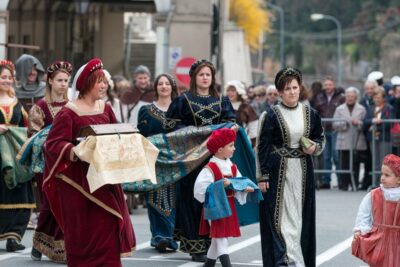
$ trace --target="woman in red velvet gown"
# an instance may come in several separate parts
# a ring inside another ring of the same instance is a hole
[[[63,61],[56,61],[47,68],[47,77],[45,97],[39,101],[30,109],[28,122],[28,134],[32,135],[51,125],[56,115],[67,102],[67,91],[72,70],[72,66],[69,62]],[[40,198],[40,210],[37,227],[33,236],[33,242],[31,256],[32,260],[41,260],[42,253],[54,262],[65,262],[66,258],[64,248],[63,234],[52,213],[47,199],[42,190],[43,178],[43,173],[36,173],[35,178]]]
[[[77,138],[81,128],[87,125],[117,123],[116,119],[111,107],[101,100],[106,92],[107,86],[106,79],[104,75],[102,62],[98,59],[92,59],[77,72],[73,85],[79,93],[78,99],[65,105],[55,118],[45,144],[45,171],[43,189],[47,196],[53,213],[64,234],[66,256],[68,266],[75,267],[93,267],[98,266],[121,267],[121,257],[130,255],[135,246],[135,237],[121,185],[106,185],[91,193],[90,192],[86,176],[89,164],[78,159],[72,149],[77,143]]]

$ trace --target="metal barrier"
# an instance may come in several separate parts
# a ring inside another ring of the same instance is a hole
[[[381,173],[381,164],[384,156],[390,153],[393,153],[399,155],[399,151],[397,151],[397,146],[393,146],[393,139],[391,135],[391,129],[395,123],[400,123],[400,119],[383,119],[382,122],[383,127],[379,127],[382,129],[381,136],[382,134],[384,139],[387,134],[390,140],[387,143],[385,140],[381,141],[377,140],[380,138],[376,138],[378,130],[376,126],[372,127],[372,137],[376,137],[372,139],[371,145],[372,159],[372,186],[374,187],[379,185],[379,176]],[[383,144],[383,149],[382,147]]]
[[[347,131],[359,131],[359,134],[364,134],[369,150],[357,150],[356,147],[358,140],[354,140],[354,135],[352,135],[351,145],[348,151],[349,155],[348,169],[342,169],[340,164],[335,163],[335,169],[324,169],[324,167],[320,168],[322,160],[322,166],[324,166],[324,162],[323,153],[315,158],[319,164],[319,166],[315,166],[314,171],[317,174],[327,174],[331,175],[332,173],[341,174],[350,174],[350,180],[352,185],[353,191],[357,190],[356,184],[357,184],[355,179],[359,179],[359,172],[357,173],[357,177],[354,177],[354,150],[361,154],[362,153],[367,153],[371,151],[371,162],[372,167],[371,172],[365,174],[364,179],[366,179],[368,175],[372,175],[372,187],[379,185],[379,177],[381,165],[384,156],[390,153],[393,153],[399,155],[400,150],[400,146],[398,147],[394,146],[390,131],[395,123],[400,123],[400,119],[383,119],[381,122],[381,126],[378,131],[377,124],[372,124],[369,130],[363,130],[355,129],[356,127],[352,125],[348,125],[349,127]],[[326,129],[327,123],[332,124],[335,122],[347,122],[347,120],[338,118],[324,118],[321,119],[324,129]],[[335,142],[330,143],[331,147],[330,148],[333,153],[338,153],[335,146],[338,132],[333,130],[329,132],[335,134]],[[370,133],[372,138],[372,140],[368,140],[368,133]],[[343,155],[338,155],[340,162]],[[383,141],[379,140],[381,135],[384,139]],[[385,137],[386,137],[389,141],[385,141]],[[363,155],[367,157],[370,155]],[[325,149],[329,149],[326,146]],[[338,182],[340,178],[338,177]]]
[[[318,165],[314,167],[314,173],[321,174],[326,174],[331,175],[332,173],[339,174],[350,174],[350,177],[353,190],[356,188],[353,166],[354,155],[353,151],[355,147],[351,146],[349,150],[349,169],[341,169],[339,162],[333,162],[335,165],[335,169],[331,168],[332,169],[324,169],[322,168],[318,169]],[[335,118],[321,118],[323,128],[326,129],[327,123],[332,124],[335,122],[349,122],[345,119]],[[339,153],[336,149],[336,144],[337,132],[333,130],[329,132],[335,134],[334,139],[335,142],[330,143],[331,147],[330,148],[333,153]],[[326,165],[325,164],[324,159],[324,153],[322,153],[317,157],[320,163],[322,160],[322,166]],[[353,125],[350,125],[348,131],[353,131],[355,130]],[[326,144],[325,149],[329,149],[328,144]],[[355,140],[350,140],[352,145],[353,144]],[[353,139],[353,134],[351,138]],[[340,158],[337,160],[340,161]],[[340,156],[342,155],[338,155],[338,157]],[[321,168],[321,164],[317,164],[320,165]],[[339,176],[338,179],[339,181]]]

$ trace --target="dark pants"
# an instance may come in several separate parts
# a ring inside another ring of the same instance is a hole
[[[370,185],[371,187],[372,181],[372,173],[371,175],[372,167],[372,156],[369,144],[367,141],[367,150],[362,151],[358,151],[356,154],[357,159],[360,163],[364,163],[364,175],[362,180],[361,189],[365,190],[369,188]]]
[[[324,164],[324,170],[329,172],[325,174],[324,174],[322,183],[325,184],[330,184],[331,180],[332,160],[336,167],[339,165],[339,161],[338,154],[336,148],[336,136],[337,136],[336,132],[326,132],[325,135],[326,138],[326,142],[325,147],[323,152]]]
[[[359,154],[364,153],[366,152],[364,151],[356,151],[355,149],[353,156],[353,162],[352,166],[355,183],[356,188],[358,188],[359,181],[359,177],[360,163],[361,163]],[[340,158],[340,162],[341,170],[349,170],[350,168],[350,151],[348,150],[342,150],[339,152]],[[351,180],[351,174],[349,173],[342,173],[338,175],[339,181],[338,180],[339,188],[339,189],[346,190],[347,190],[350,184],[353,187]]]

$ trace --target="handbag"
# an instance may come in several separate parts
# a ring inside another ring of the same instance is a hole
[[[391,133],[392,146],[396,146],[396,147],[400,146],[400,123],[396,122],[397,123],[394,123],[390,131]]]

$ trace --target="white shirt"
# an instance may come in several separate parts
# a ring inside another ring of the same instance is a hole
[[[199,174],[196,180],[194,187],[194,196],[199,202],[204,203],[205,199],[206,191],[209,185],[214,182],[214,176],[212,172],[207,168],[203,168]],[[209,161],[216,163],[219,168],[221,172],[224,176],[233,176],[232,174],[231,167],[233,164],[230,159],[220,159],[214,156]],[[239,192],[235,191],[234,196],[239,202],[242,205],[246,203],[247,192]],[[238,169],[236,177],[241,177],[242,175]]]

